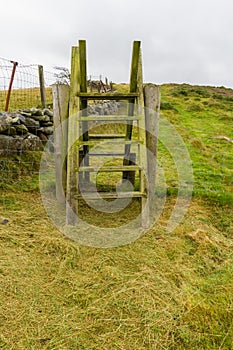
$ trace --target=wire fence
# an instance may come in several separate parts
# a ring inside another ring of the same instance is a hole
[[[0,111],[13,111],[24,108],[37,107],[41,107],[43,104],[41,93],[43,88],[45,92],[46,104],[51,105],[52,101],[51,86],[56,80],[54,72],[42,71],[43,76],[43,80],[40,79],[40,67],[44,67],[34,64],[30,64],[26,65],[13,61],[2,58],[0,58]]]
[[[34,176],[38,177],[41,152],[45,143],[48,141],[49,136],[53,134],[52,92],[51,85],[57,82],[56,71],[51,69],[51,71],[44,70],[43,66],[34,64],[23,64],[0,57],[0,186],[8,185],[16,181],[19,183],[23,178],[29,186],[30,181]]]

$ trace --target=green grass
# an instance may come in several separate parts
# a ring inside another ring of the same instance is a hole
[[[232,104],[233,91],[225,88],[221,88],[190,86],[186,84],[181,85],[170,84],[161,87],[163,104],[169,104],[170,109],[162,109],[161,114],[165,116],[176,128],[179,133],[182,137],[189,151],[192,160],[193,166],[195,186],[194,187],[194,195],[198,195],[206,198],[226,201],[232,204],[233,200],[232,165],[233,159],[232,144],[216,137],[221,136],[226,136],[233,140],[233,130],[230,126],[233,120],[233,102]],[[216,105],[216,93],[222,97]],[[158,154],[163,158],[163,151],[160,147]]]
[[[0,225],[0,350],[28,349],[65,350],[73,349],[88,350],[171,350],[189,349],[194,350],[229,350],[233,348],[233,285],[232,281],[233,267],[232,251],[233,237],[232,206],[232,144],[214,136],[222,135],[232,138],[232,131],[229,126],[232,122],[231,101],[232,89],[169,84],[161,87],[163,107],[160,113],[171,122],[182,136],[191,156],[194,173],[194,194],[187,214],[175,231],[167,233],[166,226],[176,200],[178,180],[173,159],[163,144],[159,142],[159,161],[165,172],[168,192],[164,208],[156,225],[137,241],[128,245],[110,249],[100,249],[83,246],[70,240],[62,235],[48,218],[40,197],[37,174],[40,155],[32,154],[12,158],[13,164],[5,163],[5,180],[1,182],[0,214],[10,219],[8,225]],[[135,201],[122,217],[106,217],[102,214],[95,216],[88,208],[82,213],[97,224],[115,224],[117,220],[126,219],[134,216],[137,206]],[[11,176],[8,166],[16,170]]]

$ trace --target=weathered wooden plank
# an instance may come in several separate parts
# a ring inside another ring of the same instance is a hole
[[[124,140],[125,136],[124,134],[89,134],[89,139],[112,139],[123,138]]]
[[[146,146],[146,133],[145,114],[144,103],[143,82],[142,59],[142,54],[140,49],[139,55],[138,68],[138,76],[137,78],[138,82],[137,89],[139,96],[137,102],[137,113],[139,114],[144,113],[144,118],[141,118],[138,123],[139,130],[138,132],[139,138],[142,142],[144,146]],[[139,177],[140,175],[140,192],[147,192],[148,182],[146,183],[146,179],[148,181],[147,154],[146,147],[141,147],[140,146],[139,156],[140,160],[140,164],[145,170],[145,172],[140,172]],[[148,198],[142,198],[141,202],[142,220],[142,227],[148,228],[150,224]]]
[[[104,166],[100,167],[96,166],[91,167],[93,166],[86,167],[86,166],[79,167],[75,170],[77,171],[82,172],[117,172],[130,171],[134,171],[141,170],[142,168],[136,165],[131,165],[129,166]]]
[[[53,102],[54,118],[54,132],[55,154],[56,182],[56,198],[59,203],[65,203],[65,197],[67,178],[67,166],[66,162],[67,148],[67,121],[69,110],[69,86],[61,84],[54,84],[52,87]]]
[[[68,134],[67,162],[67,184],[66,207],[66,217],[68,225],[75,225],[77,221],[78,209],[78,204],[74,197],[78,192],[78,178],[75,171],[79,162],[79,155],[78,148],[76,142],[79,138],[79,124],[78,124],[75,116],[80,109],[80,98],[77,97],[77,95],[80,91],[80,76],[79,53],[79,48],[76,46],[72,47],[71,71],[70,92],[69,111]]]
[[[158,86],[151,84],[149,84],[144,87],[145,112],[146,120],[145,118],[146,124],[146,140],[147,152],[148,182],[149,186],[148,191],[148,195],[150,210],[150,220],[152,220],[155,213],[155,188],[156,170],[157,154],[158,136],[159,120],[160,98],[160,90]]]
[[[113,122],[118,121],[126,121],[124,122],[138,120],[142,118],[142,116],[135,116],[131,117],[127,116],[109,115],[100,116],[94,115],[89,115],[86,117],[81,117],[80,116],[79,121],[97,121],[95,122],[102,121],[109,121]]]
[[[136,92],[132,93],[87,93],[81,92],[77,95],[80,97],[84,99],[91,100],[132,100],[138,97],[138,95]]]
[[[112,152],[104,153],[100,153],[94,152],[96,153],[90,153],[89,151],[89,156],[98,157],[122,157],[126,154],[122,153]],[[131,153],[130,156],[130,158],[132,158],[136,159],[136,153]]]
[[[122,145],[128,145],[126,144],[134,145],[143,144],[143,141],[137,140],[130,140],[114,139],[104,140],[104,144],[109,144],[113,145],[116,144],[117,146]],[[92,146],[99,145],[99,140],[91,140],[87,141],[78,141],[77,144],[80,145],[87,145]]]
[[[136,93],[137,91],[138,68],[139,61],[140,49],[141,42],[139,41],[134,41],[133,45],[132,56],[131,64],[130,83],[130,93]],[[126,132],[126,138],[127,140],[131,140],[132,136],[133,123],[134,122],[130,121],[127,123]],[[128,165],[129,163],[130,144],[125,145],[125,158],[123,162],[124,165]],[[136,101],[131,101],[128,108],[128,115],[133,117],[134,113],[134,102]],[[123,174],[123,179],[127,179],[130,175],[126,173]]]
[[[87,93],[87,78],[86,57],[86,41],[84,40],[79,40],[79,45],[80,65],[80,93]],[[85,142],[89,139],[88,132],[88,124],[85,120],[82,123],[82,130],[83,134],[82,137]],[[81,99],[81,104],[82,116],[87,116],[87,106],[88,104],[86,99]],[[84,159],[83,161],[86,166],[90,165],[89,164],[89,159],[87,155],[89,151],[89,148],[86,144],[83,149],[84,151]],[[89,173],[85,174],[85,181],[89,181]]]
[[[79,45],[80,63],[80,93],[86,93],[87,91],[87,78],[86,61],[86,41],[84,40],[79,40]]]
[[[108,199],[127,198],[140,198],[145,197],[145,193],[142,193],[138,191],[130,192],[126,191],[128,192],[89,192],[84,192],[82,196],[82,194],[76,196],[76,198],[81,198],[83,197],[89,200],[91,199],[95,200],[99,198],[99,196],[104,199]]]
[[[131,64],[131,68],[130,83],[130,93],[134,93],[137,92],[138,76],[138,71],[139,59],[141,42],[139,41],[134,41],[133,43],[133,47]]]

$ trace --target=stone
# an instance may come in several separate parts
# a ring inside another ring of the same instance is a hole
[[[19,116],[14,116],[16,117],[12,118],[12,124],[20,124],[20,120]]]
[[[30,111],[29,112],[21,111],[20,109],[20,114],[27,117],[31,117],[32,115]]]
[[[31,113],[31,109],[29,108],[25,109],[21,109],[20,108],[19,113],[23,112],[27,113]]]
[[[104,100],[104,101],[94,104],[88,106],[88,115],[110,115],[116,113],[120,107],[120,106],[119,102],[115,101]]]
[[[21,146],[22,140],[21,138],[17,138],[19,139],[6,135],[4,135],[0,134],[0,155],[3,156],[7,156],[16,152]]]
[[[20,114],[16,115],[18,116],[20,123],[24,124],[25,126],[26,124],[26,117]]]
[[[53,127],[49,126],[51,127],[42,127],[39,129],[37,130],[40,131],[45,134],[48,135],[54,134],[53,133],[54,130]]]
[[[43,116],[44,114],[42,110],[37,108],[31,108],[30,110],[33,116]]]
[[[8,130],[12,123],[12,117],[7,115],[1,115],[0,118],[0,133],[4,132],[4,131]]]
[[[44,118],[42,122],[44,123],[45,122],[50,122],[50,117],[46,115],[44,115]]]
[[[44,108],[43,110],[43,114],[49,116],[49,117],[53,117],[53,112],[47,108]]]
[[[10,136],[13,136],[17,134],[16,128],[12,126],[11,126],[3,133]]]
[[[31,119],[32,118],[37,121],[41,121],[40,122],[45,120],[45,116],[43,115],[31,115]]]
[[[38,132],[38,135],[41,141],[46,142],[48,141],[48,137],[44,134],[42,132]]]
[[[43,122],[39,123],[42,124],[40,125],[44,127],[53,126],[53,122],[49,121],[50,122]]]
[[[22,135],[27,134],[29,130],[28,129],[24,124],[19,124],[21,125],[16,125],[15,128],[18,134]]]
[[[32,131],[36,131],[36,128],[37,130],[40,126],[40,125],[39,121],[37,121],[32,118],[26,117],[25,119],[25,123],[23,123],[29,130],[32,129]]]
[[[22,151],[26,150],[30,150],[35,151],[43,150],[43,145],[39,137],[35,135],[31,134],[28,134],[24,139],[22,143]]]
[[[2,225],[6,225],[9,221],[10,220],[2,216],[0,216],[0,224]]]

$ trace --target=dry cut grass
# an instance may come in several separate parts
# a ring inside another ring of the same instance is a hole
[[[25,109],[33,107],[41,107],[41,102],[40,89],[38,88],[28,88],[24,89],[13,89],[11,92],[8,111],[14,111],[20,109]],[[4,90],[0,91],[0,111],[6,110],[5,109],[6,100],[7,94],[7,90]],[[50,88],[46,88],[46,101],[49,106],[53,105],[52,104],[52,89]]]
[[[175,200],[171,196],[166,203],[166,207],[157,225],[141,239],[129,245],[112,249],[97,249],[79,245],[63,236],[52,224],[47,217],[38,192],[3,191],[1,213],[11,219],[8,224],[0,227],[0,301],[1,305],[0,318],[0,348],[5,350],[26,349],[81,349],[85,350],[100,349],[142,350],[147,349],[233,349],[233,324],[232,241],[229,230],[222,230],[223,226],[216,218],[216,212],[230,216],[230,208],[213,208],[200,200],[194,200],[184,221],[174,233],[168,235],[164,227]]]

